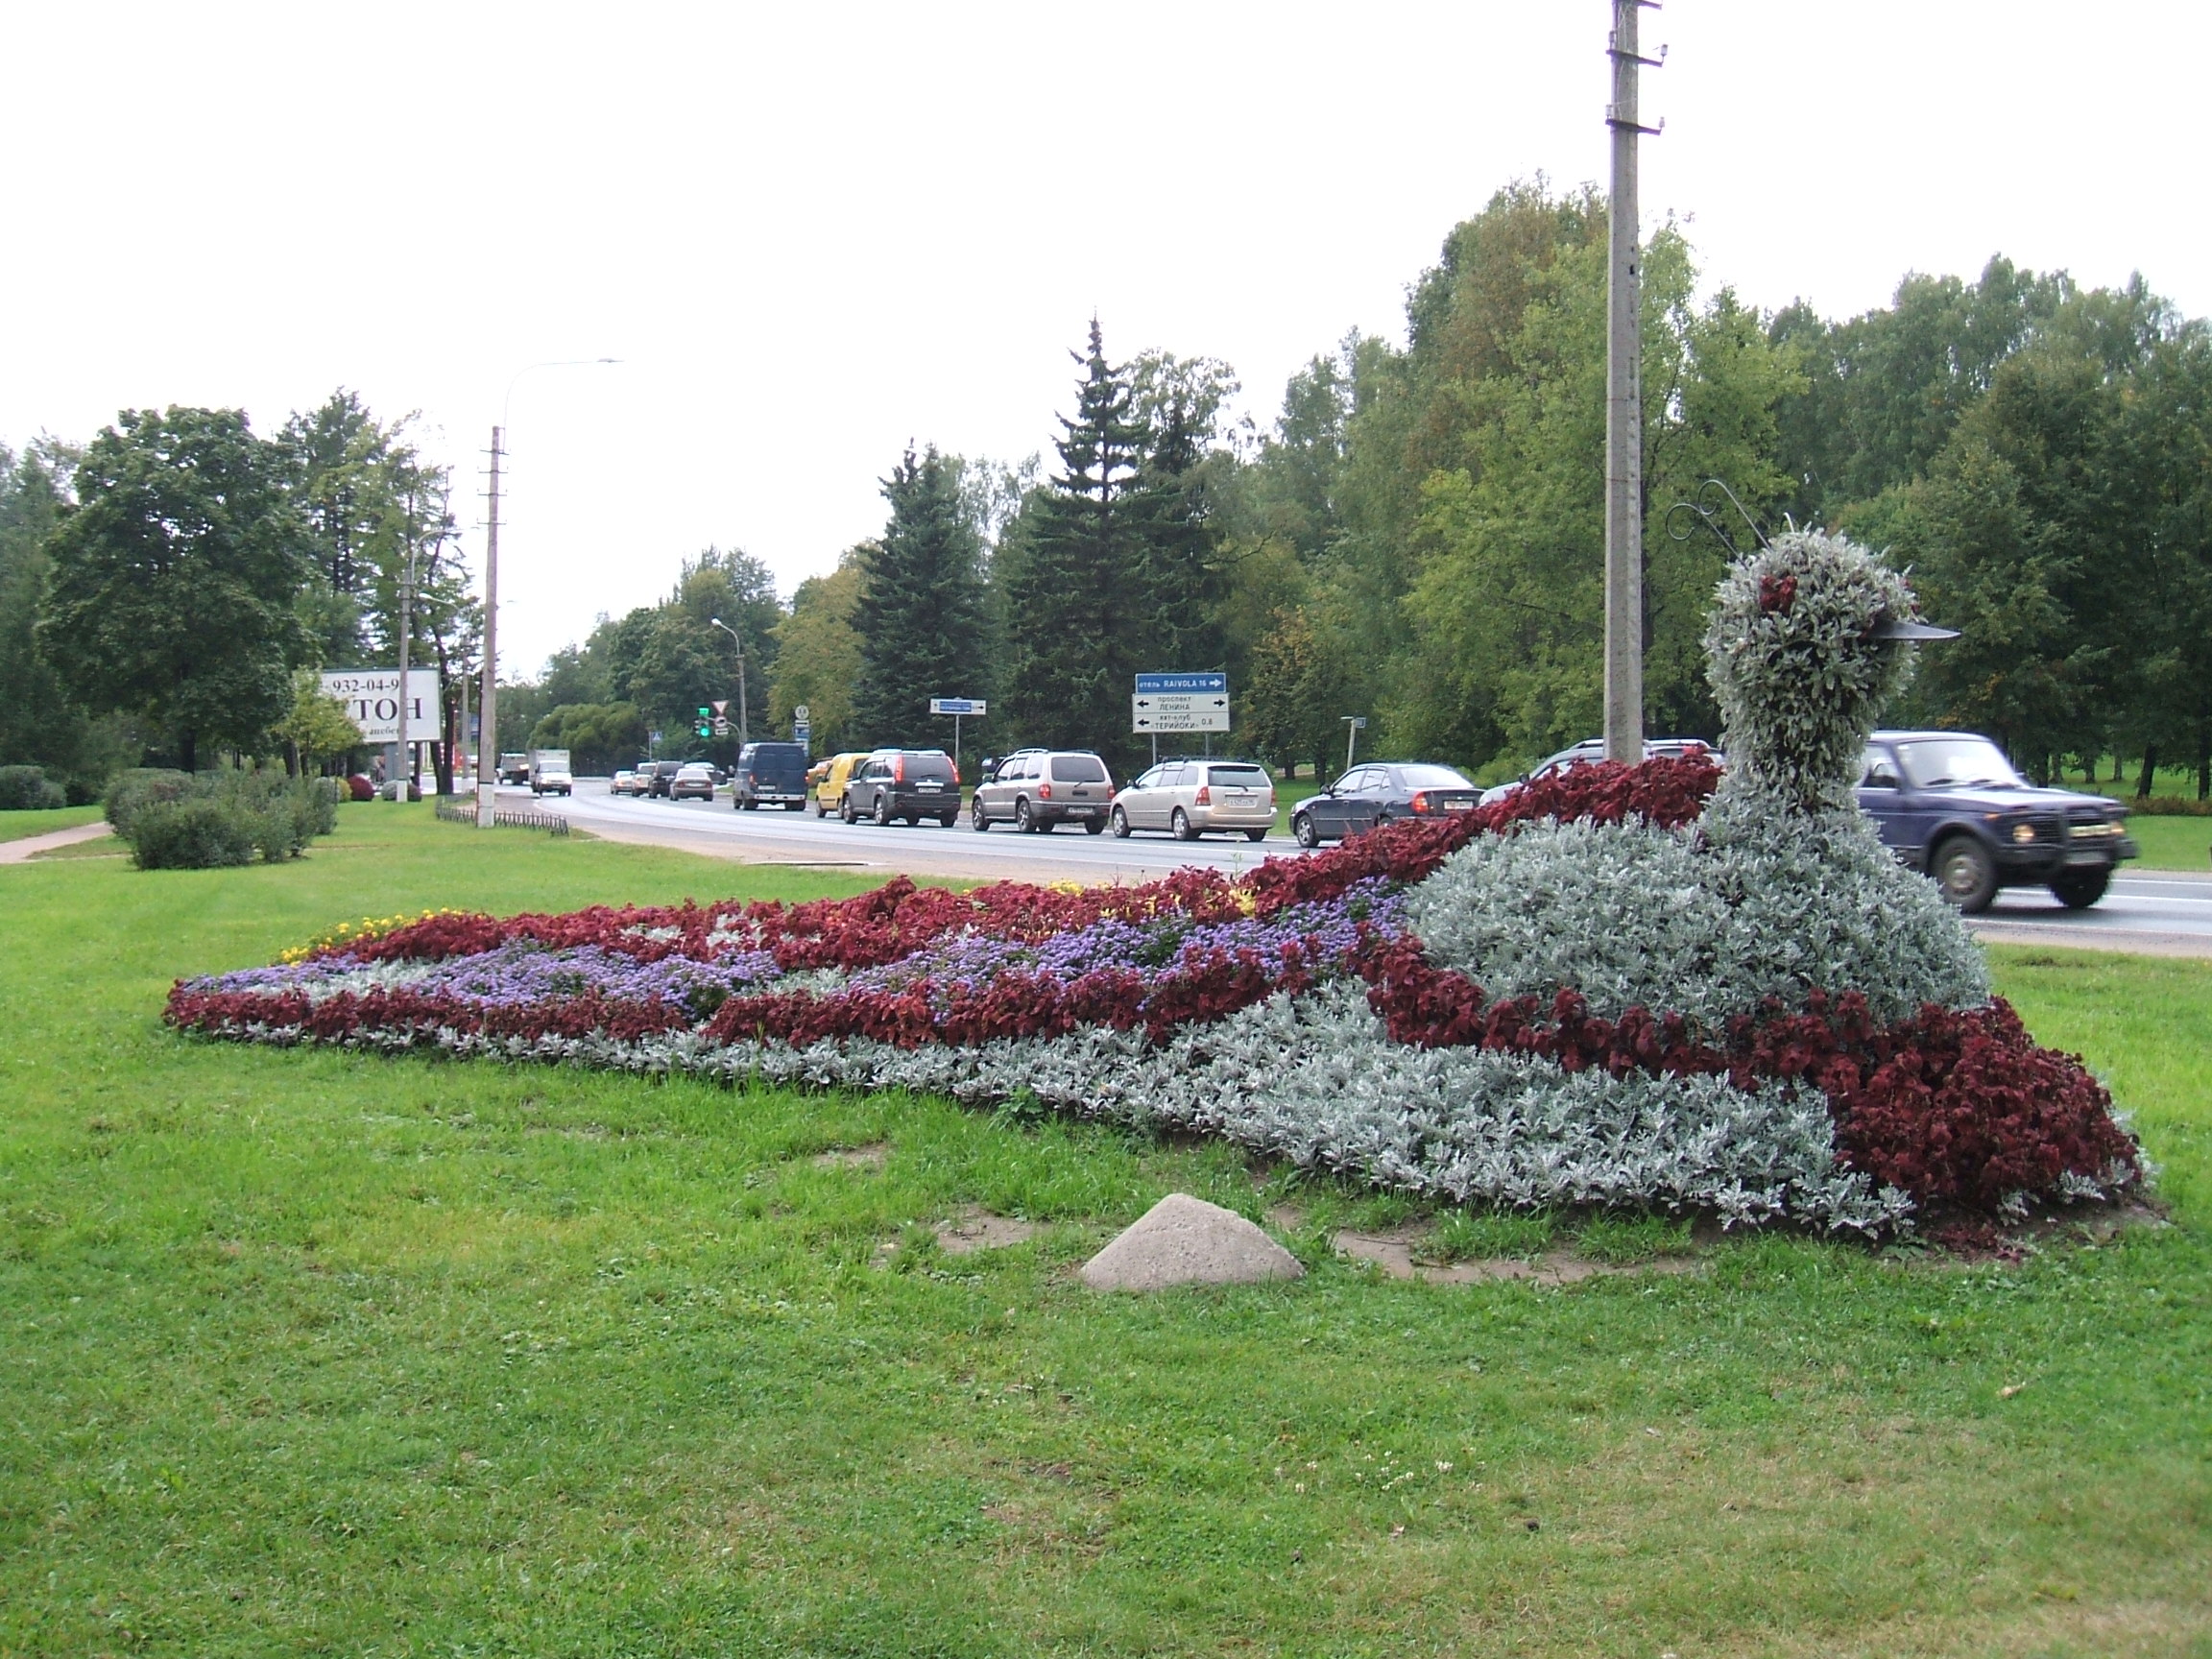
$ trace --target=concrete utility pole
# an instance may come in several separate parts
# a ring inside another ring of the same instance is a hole
[[[397,708],[397,763],[398,784],[396,799],[404,803],[412,797],[415,770],[409,720],[409,648],[411,630],[411,605],[416,565],[415,498],[411,490],[409,500],[405,556],[399,587],[398,689]]]
[[[497,567],[502,442],[502,427],[494,425],[492,432],[489,504],[486,549],[483,655],[479,699],[479,756],[477,796],[477,819],[480,829],[493,827],[497,781],[496,689]]]
[[[1606,758],[1633,765],[1643,758],[1643,557],[1641,422],[1640,252],[1637,168],[1639,135],[1660,130],[1640,125],[1638,111],[1638,68],[1664,60],[1641,57],[1638,42],[1640,10],[1660,0],[1611,0],[1615,23],[1608,47],[1613,66],[1613,100],[1606,113],[1612,140],[1609,221],[1605,568],[1604,743]]]

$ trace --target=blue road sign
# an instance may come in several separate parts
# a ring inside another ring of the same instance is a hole
[[[954,697],[934,697],[929,700],[929,712],[936,715],[980,716],[987,714],[987,700]]]
[[[1141,695],[1186,693],[1225,693],[1228,689],[1226,673],[1217,672],[1191,672],[1188,673],[1140,673],[1135,676],[1135,692]]]

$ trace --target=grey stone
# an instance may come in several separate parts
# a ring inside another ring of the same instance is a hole
[[[1085,1263],[1079,1277],[1093,1289],[1148,1291],[1185,1284],[1243,1284],[1302,1277],[1305,1271],[1296,1259],[1253,1223],[1235,1213],[1184,1193],[1168,1194]]]

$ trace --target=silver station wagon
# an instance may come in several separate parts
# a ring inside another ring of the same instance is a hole
[[[1094,752],[1026,750],[1006,757],[975,789],[971,802],[971,825],[977,831],[987,830],[994,822],[1010,822],[1022,831],[1046,832],[1062,822],[1079,823],[1089,834],[1102,833],[1115,792],[1109,769]]]
[[[1211,832],[1241,832],[1249,841],[1260,842],[1274,823],[1276,808],[1273,782],[1264,768],[1253,762],[1199,759],[1163,762],[1143,774],[1116,797],[1110,826],[1120,838],[1140,830],[1166,831],[1185,841]]]

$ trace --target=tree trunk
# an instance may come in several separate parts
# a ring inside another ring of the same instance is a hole
[[[179,732],[179,748],[180,769],[189,774],[196,770],[196,733],[188,728]]]
[[[2146,743],[2136,792],[2137,799],[2148,799],[2152,792],[2157,752],[2155,743]]]
[[[431,751],[438,793],[443,798],[451,794],[453,779],[452,751],[457,714],[453,697],[450,670],[445,644],[441,631],[433,630],[432,640],[438,661],[441,702],[441,738],[433,742]]]

